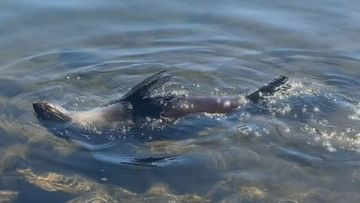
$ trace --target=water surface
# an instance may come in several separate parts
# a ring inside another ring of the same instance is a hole
[[[281,1],[162,1],[78,1],[24,1],[0,1],[0,201],[27,202],[125,202],[338,202],[360,202],[360,92],[360,40],[360,2],[351,0],[341,1],[330,0],[289,2]],[[141,79],[160,70],[175,70],[177,75],[164,87],[164,92],[191,95],[218,95],[235,96],[248,94],[278,74],[290,77],[288,89],[270,98],[262,105],[249,105],[226,115],[193,115],[180,120],[166,129],[143,135],[148,138],[140,141],[118,134],[105,138],[101,136],[80,142],[70,143],[49,133],[37,120],[33,113],[32,102],[38,100],[48,100],[73,110],[86,110],[119,98]]]

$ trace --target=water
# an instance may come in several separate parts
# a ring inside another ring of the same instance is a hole
[[[359,101],[360,55],[359,45],[360,19],[360,5],[358,1],[338,1],[332,0],[287,2],[283,1],[258,1],[244,2],[232,0],[222,1],[79,1],[28,1],[0,1],[0,201],[27,202],[169,202],[360,202],[360,105]],[[120,97],[131,87],[147,76],[160,70],[177,70],[176,75],[164,89],[168,92],[192,95],[225,95],[232,96],[249,93],[276,75],[288,75],[291,88],[272,97],[263,105],[249,105],[228,115],[192,116],[180,120],[172,126],[155,134],[161,138],[151,142],[136,141],[116,135],[111,139],[99,137],[105,145],[94,145],[89,141],[75,144],[54,136],[38,123],[31,106],[34,100],[49,100],[70,109],[86,110]],[[146,159],[150,164],[132,164],[134,159]],[[158,161],[157,157],[168,157]]]

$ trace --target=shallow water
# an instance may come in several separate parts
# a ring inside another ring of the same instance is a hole
[[[356,1],[301,1],[297,2],[271,1],[175,1],[77,1],[29,1],[0,1],[0,202],[55,202],[169,202],[360,202],[360,81],[360,42],[358,38],[360,30],[360,3]],[[139,81],[160,70],[175,70],[177,75],[164,87],[164,92],[192,95],[245,95],[277,75],[287,75],[290,79],[288,89],[270,98],[262,105],[248,105],[227,115],[193,115],[180,120],[166,129],[144,134],[145,139],[139,140],[116,134],[110,137],[94,137],[80,142],[70,143],[50,133],[37,120],[33,113],[32,102],[38,100],[48,100],[73,110],[86,110],[118,98]]]

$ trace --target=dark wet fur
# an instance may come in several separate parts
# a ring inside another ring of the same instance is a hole
[[[147,78],[135,86],[120,99],[109,103],[109,104],[113,104],[121,102],[130,102],[133,109],[133,120],[138,123],[146,118],[160,119],[165,110],[165,106],[173,104],[179,99],[175,95],[170,95],[159,97],[152,97],[151,92],[165,84],[169,80],[172,78],[173,74],[166,71],[161,71]],[[62,123],[71,121],[71,117],[62,112],[56,108],[53,108],[48,102],[34,102],[33,107],[39,119]],[[284,76],[278,76],[257,90],[247,96],[246,98],[253,103],[257,103],[266,97],[272,95],[283,85],[287,82],[288,78]],[[218,113],[228,112],[228,111],[220,108],[219,106]],[[193,113],[198,113],[195,109]],[[206,106],[206,100],[204,100],[205,104]],[[211,113],[216,113],[216,111]]]
[[[170,80],[173,74],[166,71],[161,71],[147,78],[135,86],[126,94],[120,99],[109,103],[109,105],[113,104],[117,104],[121,102],[130,102],[133,112],[132,117],[136,127],[127,132],[126,132],[126,141],[128,142],[133,138],[138,140],[134,142],[149,141],[156,140],[158,136],[152,134],[159,134],[160,130],[151,131],[142,125],[146,120],[147,118],[160,119],[166,108],[165,109],[166,104],[171,105],[183,100],[183,98],[170,95],[159,97],[155,97],[151,96],[152,91],[160,87]],[[84,135],[90,134],[85,130],[72,125],[71,118],[70,116],[50,104],[46,102],[36,102],[32,105],[40,122],[56,135],[70,142],[76,141],[83,142],[90,142]],[[278,76],[265,85],[246,97],[251,103],[258,103],[268,96],[274,94],[281,86],[287,82],[288,78],[284,76]],[[171,157],[146,157],[138,159],[134,159],[132,163],[123,163],[126,164],[137,165],[156,166],[155,163],[164,161]],[[102,146],[110,141],[105,138],[114,136],[114,131],[107,132],[107,129],[102,131],[102,136],[93,136],[91,139],[91,147]],[[143,135],[148,133],[151,134],[151,140],[148,139]],[[220,113],[224,113],[223,109],[219,109]],[[127,135],[133,134],[135,136],[127,136]],[[206,105],[206,98],[205,101],[204,105]]]
[[[63,123],[71,121],[71,117],[67,115],[63,112],[52,106],[49,103],[45,102],[34,102],[33,104],[33,108],[36,113],[36,114],[39,119],[51,121],[61,123]]]
[[[147,117],[154,118],[158,119],[165,110],[164,107],[167,104],[172,104],[177,101],[177,97],[173,95],[169,95],[161,97],[151,97],[152,90],[156,89],[164,85],[167,81],[171,79],[174,73],[170,73],[166,71],[160,71],[139,83],[126,94],[119,100],[113,102],[126,101],[131,103],[134,109],[134,121]],[[277,92],[279,88],[285,84],[289,79],[285,76],[278,76],[264,85],[264,86],[258,89],[246,97],[249,101],[253,103],[257,103],[267,97],[272,95]],[[218,113],[223,113],[220,109]]]

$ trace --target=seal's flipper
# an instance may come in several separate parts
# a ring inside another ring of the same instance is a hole
[[[156,89],[160,87],[165,84],[168,80],[170,80],[173,75],[173,73],[169,73],[168,74],[166,70],[165,71],[161,71],[147,78],[135,86],[120,99],[120,101],[128,101],[133,105],[141,101],[146,97],[150,95],[151,91]]]
[[[286,84],[287,80],[288,82],[288,77],[284,76],[278,76],[264,85],[264,86],[260,88],[246,97],[249,100],[254,103],[256,103],[268,96],[272,95],[277,92],[282,85]]]

